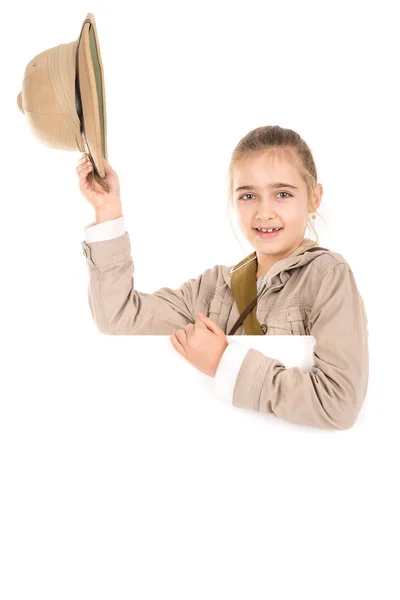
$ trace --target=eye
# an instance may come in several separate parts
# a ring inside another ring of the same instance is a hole
[[[283,192],[278,192],[278,196],[280,194],[285,194],[290,197],[292,197],[292,194],[291,194],[287,192],[281,191]],[[254,196],[253,194],[247,193],[248,194],[243,194],[243,195],[238,198],[240,199],[244,199],[245,196]],[[281,199],[283,199],[282,196]]]

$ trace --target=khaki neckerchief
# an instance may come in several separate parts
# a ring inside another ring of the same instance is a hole
[[[240,313],[240,317],[233,327],[232,331],[235,331],[242,322],[244,326],[247,335],[263,335],[264,333],[256,316],[257,295],[257,279],[256,277],[258,262],[254,251],[235,266],[234,270],[231,277],[231,283],[232,293]],[[233,335],[231,332],[227,335]]]
[[[254,251],[239,262],[233,269],[231,277],[231,284],[232,294],[239,310],[240,316],[227,335],[233,335],[236,330],[243,324],[245,329],[246,335],[264,335],[264,332],[256,316],[257,300],[258,295],[257,286],[257,279],[256,275],[258,266],[256,252]],[[309,239],[307,237],[305,250],[303,246],[304,241],[296,250],[293,254],[296,255],[305,251],[330,250],[319,246],[308,246]]]

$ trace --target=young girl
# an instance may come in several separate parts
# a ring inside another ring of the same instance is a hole
[[[304,234],[321,202],[323,186],[317,182],[317,172],[310,149],[296,132],[276,126],[264,126],[250,131],[238,144],[233,153],[229,169],[229,200],[236,210],[241,231],[256,250],[234,266],[216,265],[175,289],[164,287],[152,294],[135,291],[129,234],[125,231],[117,174],[105,160],[109,193],[102,190],[92,177],[92,167],[85,154],[77,167],[81,194],[95,207],[96,220],[85,229],[86,238],[82,245],[89,270],[89,304],[94,321],[101,332],[114,335],[135,334],[168,334],[175,349],[200,371],[214,378],[216,394],[236,406],[270,413],[288,422],[330,429],[348,429],[355,423],[366,394],[369,374],[368,334],[366,311],[352,271],[342,255],[320,246]],[[309,373],[296,368],[287,368],[281,362],[225,337],[234,334],[313,335],[316,340],[313,356],[315,365]]]

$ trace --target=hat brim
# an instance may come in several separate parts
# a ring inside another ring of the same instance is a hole
[[[83,118],[83,130],[88,152],[100,177],[104,179],[106,175],[103,159],[108,160],[107,143],[106,103],[105,96],[104,74],[99,45],[95,20],[93,13],[88,13],[86,17],[90,22],[84,24],[81,36],[77,41],[78,45],[78,77],[81,99]]]

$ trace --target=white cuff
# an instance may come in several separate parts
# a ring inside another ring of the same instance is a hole
[[[229,343],[222,356],[213,381],[214,381],[213,393],[220,399],[232,404],[233,400],[233,392],[238,374],[245,357],[250,349],[233,340]]]
[[[94,242],[103,241],[119,237],[125,234],[124,216],[123,215],[119,218],[110,220],[97,224],[96,225],[94,221],[85,227],[85,241],[91,243],[89,242]]]

